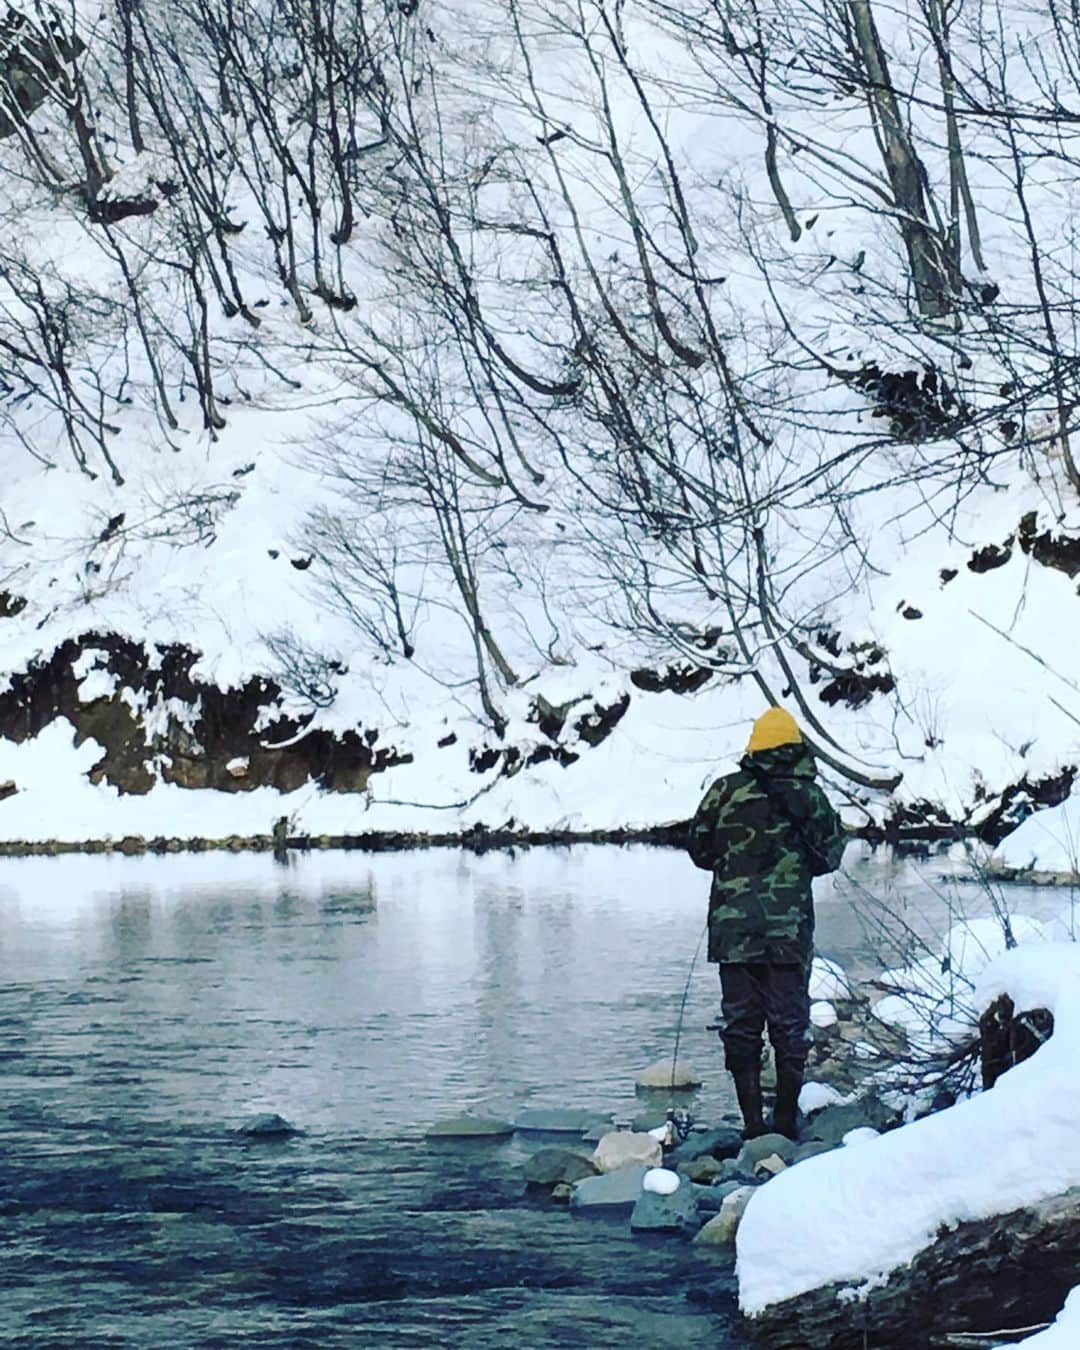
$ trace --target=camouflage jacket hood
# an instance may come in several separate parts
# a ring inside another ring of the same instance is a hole
[[[812,954],[813,914],[811,879],[837,868],[845,845],[842,824],[817,782],[814,758],[802,743],[779,746],[743,757],[738,770],[712,783],[691,823],[689,850],[695,865],[714,873],[709,906],[709,960],[716,962],[807,962]]]

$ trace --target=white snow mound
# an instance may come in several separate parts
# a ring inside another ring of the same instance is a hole
[[[1074,1068],[1080,1049],[1080,944],[1044,943],[1010,950],[987,965],[976,986],[975,1001],[980,1011],[1007,991],[1019,1010],[1046,1007],[1055,1015],[1055,1032],[1036,1054],[1004,1075],[993,1089],[875,1139],[808,1160],[785,1172],[754,1194],[737,1235],[737,1267],[740,1307],[748,1316],[813,1289],[836,1283],[858,1296],[931,1243],[940,1227],[1001,1214],[1048,1199],[1080,1184],[1080,1078]]]

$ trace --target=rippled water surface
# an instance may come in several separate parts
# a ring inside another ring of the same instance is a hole
[[[466,1110],[511,1116],[526,1105],[599,1107],[626,1118],[639,1108],[633,1077],[645,1063],[671,1052],[680,1001],[703,921],[707,879],[680,855],[661,850],[599,848],[476,857],[454,853],[310,856],[284,869],[261,857],[72,858],[0,863],[0,1340],[27,1345],[616,1346],[742,1347],[730,1261],[675,1240],[631,1238],[625,1222],[596,1222],[525,1196],[517,1170],[537,1139],[459,1146],[423,1142],[430,1122]],[[915,927],[942,922],[942,902],[910,868],[869,860],[821,896],[818,949],[857,967],[867,964],[863,899],[892,879]],[[719,1005],[715,971],[700,961],[689,986],[682,1053],[706,1078],[693,1111],[710,1122],[733,1110],[715,1038],[703,1029]],[[245,1143],[233,1133],[248,1117],[278,1111],[304,1131],[287,1143]]]

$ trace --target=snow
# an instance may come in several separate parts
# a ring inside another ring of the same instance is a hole
[[[880,1137],[880,1132],[872,1127],[865,1126],[853,1129],[844,1134],[841,1141],[842,1145],[846,1147],[857,1147]]]
[[[845,1095],[830,1085],[814,1081],[809,1081],[804,1083],[799,1095],[798,1106],[804,1115],[808,1115],[832,1105],[846,1104],[852,1099],[849,1095]]]
[[[940,950],[924,954],[907,967],[885,971],[878,977],[878,984],[898,990],[879,999],[872,1010],[879,1020],[902,1029],[914,1045],[931,1046],[937,1037],[961,1035],[970,1027],[973,1008],[972,986],[982,971],[1010,945],[1001,915],[988,915],[963,919],[950,927]],[[1072,935],[1063,929],[1062,919],[1048,925],[1023,914],[1008,915],[1008,931],[1014,944],[1044,943],[1051,937],[1066,940]]]
[[[1076,1287],[1069,1295],[1061,1312],[1050,1327],[1045,1330],[1012,1344],[1025,1347],[1029,1350],[1075,1350],[1080,1343],[1080,1287]]]
[[[652,1192],[662,1195],[672,1194],[678,1190],[680,1185],[680,1179],[677,1173],[669,1169],[661,1168],[653,1168],[645,1173],[642,1182],[643,1190]]]
[[[838,1019],[835,1008],[831,1002],[825,1001],[816,1001],[811,1004],[810,1011],[810,1019],[813,1026],[824,1029],[835,1025]]]
[[[993,861],[1009,870],[1032,870],[1040,872],[1080,874],[1080,787],[1060,805],[1036,812],[1001,842],[993,856]]]
[[[850,984],[842,967],[835,962],[819,957],[814,957],[812,965],[809,992],[811,1000],[826,1002],[850,997]]]
[[[817,1287],[836,1284],[855,1298],[932,1242],[940,1227],[1002,1214],[1052,1198],[1080,1184],[1080,1080],[1074,1070],[1080,1047],[1080,946],[1070,943],[1044,943],[1015,948],[991,960],[978,975],[974,997],[976,1010],[985,1009],[1000,993],[1008,991],[1019,1009],[1047,1008],[1055,1015],[1055,1034],[1031,1057],[1002,1076],[992,1090],[957,1102],[955,1106],[849,1148],[812,1158],[780,1175],[752,1197],[736,1239],[740,1306],[749,1316]]]

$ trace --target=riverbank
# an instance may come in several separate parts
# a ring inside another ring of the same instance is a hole
[[[440,832],[381,830],[354,833],[280,834],[276,832],[214,836],[129,835],[80,839],[0,839],[0,857],[43,857],[76,854],[114,854],[129,856],[222,852],[237,854],[302,853],[335,851],[373,853],[450,849],[479,853],[492,851],[587,845],[648,845],[660,848],[684,849],[688,821],[653,826],[589,829],[543,829],[474,827]],[[849,841],[891,849],[901,856],[942,849],[949,845],[978,842],[977,835],[947,836],[935,830],[886,831],[876,827],[848,830]],[[1080,885],[1080,874],[1004,867],[990,859],[984,866],[995,881],[1044,886]]]

